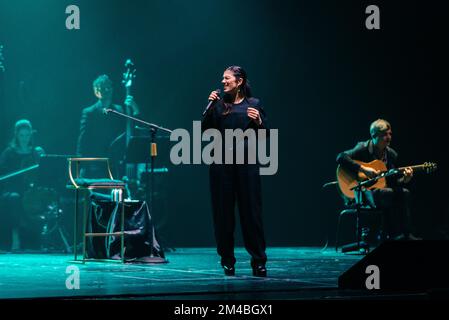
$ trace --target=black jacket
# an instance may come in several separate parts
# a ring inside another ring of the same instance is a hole
[[[267,118],[264,109],[261,107],[260,100],[255,98],[250,97],[237,104],[232,104],[231,107],[230,112],[226,112],[226,106],[223,101],[223,99],[216,101],[203,118],[202,123],[202,131],[204,131],[211,128],[219,130],[222,135],[223,140],[222,147],[222,163],[225,162],[226,155],[230,150],[226,148],[225,136],[226,138],[225,130],[230,129],[235,130],[240,129],[244,132],[248,129],[253,129],[257,140],[259,136],[258,129],[268,129]],[[262,121],[260,125],[247,116],[247,111],[250,107],[258,110]],[[235,138],[232,142],[233,163],[236,163],[236,151],[240,148],[236,145],[240,144]],[[245,139],[243,145],[244,151],[248,149],[248,139]],[[248,161],[247,152],[245,151],[243,162],[245,163]],[[266,137],[269,138],[269,129],[266,132]]]
[[[242,129],[243,131],[249,128],[256,129],[268,129],[267,118],[264,110],[262,107],[259,99],[250,97],[252,98],[246,98],[240,103],[232,106],[231,112],[227,115],[223,115],[226,109],[222,99],[216,102],[209,110],[202,120],[202,130],[204,131],[210,128],[214,128],[223,133],[225,129]],[[249,107],[256,108],[259,112],[263,123],[259,126],[247,116],[246,111]]]
[[[118,137],[125,132],[126,125],[124,120],[114,115],[104,115],[102,105],[99,102],[87,108],[83,109],[80,122],[80,131],[77,146],[77,154],[84,157],[110,157],[112,152],[111,143]],[[112,105],[110,108],[123,113],[123,108],[118,105]]]

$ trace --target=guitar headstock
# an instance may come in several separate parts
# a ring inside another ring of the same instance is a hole
[[[437,168],[437,164],[432,162],[425,162],[423,165],[423,170],[427,173],[429,173],[434,172]]]
[[[126,72],[123,73],[123,78],[122,83],[126,86],[124,87],[129,88],[132,86],[132,82],[133,80],[136,76],[136,70],[132,61],[130,60],[132,59],[127,59],[125,63]]]

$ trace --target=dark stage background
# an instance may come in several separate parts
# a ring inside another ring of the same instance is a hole
[[[74,154],[81,110],[95,102],[91,86],[93,79],[106,72],[115,81],[115,103],[122,103],[125,94],[120,82],[126,57],[134,60],[137,72],[133,94],[146,120],[171,128],[192,128],[192,120],[199,120],[210,91],[220,86],[222,72],[228,65],[241,65],[247,70],[255,95],[263,100],[272,128],[279,128],[279,170],[276,176],[263,177],[265,229],[269,246],[324,245],[328,236],[332,242],[338,212],[342,204],[336,189],[321,190],[322,184],[335,178],[335,154],[369,138],[369,123],[378,118],[386,118],[392,123],[394,135],[393,147],[400,153],[403,164],[416,164],[428,161],[438,162],[440,169],[433,175],[418,175],[410,186],[414,196],[413,220],[419,236],[436,239],[449,222],[444,183],[447,178],[447,121],[442,112],[447,106],[448,12],[441,1],[400,2],[334,1],[178,0],[130,1],[0,0],[0,44],[4,45],[5,73],[1,74],[0,99],[0,143],[3,149],[11,137],[14,122],[21,118],[29,118],[37,131],[35,139],[50,154]],[[207,166],[185,165],[170,168],[161,191],[165,197],[165,207],[154,214],[163,225],[161,232],[167,246],[214,246]],[[65,8],[72,3],[78,5],[81,12],[81,30],[68,31],[65,27]],[[370,31],[365,28],[365,8],[372,3],[381,9],[381,30]]]

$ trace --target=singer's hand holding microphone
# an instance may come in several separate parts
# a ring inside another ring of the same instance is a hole
[[[204,116],[215,102],[216,101],[220,99],[220,96],[221,90],[219,89],[216,90],[211,92],[211,93],[208,98],[209,102],[205,109],[203,113],[203,117]]]
[[[211,94],[209,96],[208,100],[211,101],[219,100],[220,98],[220,90],[218,89],[216,90],[211,92]]]

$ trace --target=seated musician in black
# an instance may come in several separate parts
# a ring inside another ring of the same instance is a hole
[[[410,191],[402,186],[406,185],[413,178],[413,168],[406,168],[401,175],[395,175],[387,178],[387,188],[368,190],[363,190],[362,198],[373,206],[380,209],[384,212],[384,230],[386,238],[395,239],[409,239],[414,240],[418,239],[411,234],[410,213]],[[390,147],[392,136],[392,130],[389,122],[382,119],[378,119],[371,124],[370,129],[371,140],[359,142],[353,149],[339,153],[337,157],[337,163],[347,170],[356,174],[360,172],[371,178],[375,177],[381,173],[377,170],[360,164],[353,160],[361,161],[367,163],[377,159],[384,162],[388,170],[393,169],[397,167],[398,156],[397,152]]]
[[[4,177],[10,176],[0,181],[0,200],[2,205],[0,209],[0,233],[4,241],[11,251],[17,251],[23,249],[39,249],[34,245],[38,244],[34,239],[30,238],[35,232],[40,232],[34,217],[27,215],[23,205],[23,196],[31,187],[34,181],[35,174],[34,170],[15,175],[9,175],[20,170],[28,168],[38,163],[41,155],[45,153],[41,147],[34,146],[33,139],[33,130],[30,121],[24,119],[16,122],[14,132],[14,136],[8,147],[0,154],[0,176]],[[28,245],[24,243],[25,235],[30,236],[25,240],[28,240]]]

